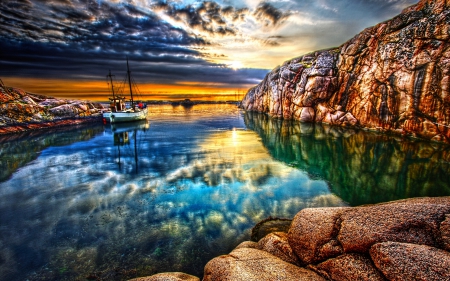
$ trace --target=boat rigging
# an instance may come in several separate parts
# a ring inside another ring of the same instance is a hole
[[[129,87],[130,95],[130,108],[127,108],[125,102],[126,98],[117,94],[114,87],[113,80],[114,75],[112,75],[110,70],[107,76],[111,84],[112,98],[110,98],[110,111],[103,113],[103,118],[105,122],[115,123],[120,122],[126,122],[142,120],[146,120],[148,111],[147,106],[140,102],[137,107],[133,97],[133,93],[131,73],[129,65],[128,58],[127,59],[127,78]]]

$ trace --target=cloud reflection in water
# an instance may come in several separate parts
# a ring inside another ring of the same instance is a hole
[[[0,276],[11,279],[77,279],[93,275],[110,280],[118,280],[165,271],[181,271],[201,276],[206,262],[213,257],[228,252],[240,242],[249,238],[249,230],[257,222],[269,216],[293,217],[301,208],[315,206],[343,206],[342,200],[331,194],[325,181],[310,179],[307,174],[272,158],[256,133],[245,129],[242,117],[234,107],[229,106],[224,110],[217,110],[212,107],[195,107],[189,111],[170,108],[159,108],[159,115],[152,115],[150,130],[129,133],[129,143],[119,147],[114,145],[112,132],[106,132],[89,140],[60,146],[52,146],[42,151],[40,156],[15,172],[9,180],[0,183],[1,255]],[[134,134],[136,134],[138,160],[134,161]],[[167,117],[176,110],[173,120]]]

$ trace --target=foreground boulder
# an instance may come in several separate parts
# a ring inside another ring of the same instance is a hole
[[[370,250],[370,254],[377,268],[390,280],[426,280],[430,281],[435,280],[450,280],[450,253],[436,248],[422,245],[392,242],[386,242],[374,245]]]
[[[236,280],[335,280],[450,280],[450,254],[447,249],[450,242],[448,222],[450,215],[450,197],[440,197],[436,198],[417,198],[352,208],[328,208],[304,209],[296,215],[287,233],[271,233],[258,242],[244,242],[228,255],[218,257],[210,261],[205,268],[204,281]]]
[[[197,277],[187,274],[179,272],[171,272],[167,273],[161,273],[153,275],[154,276],[135,278],[128,281],[199,281],[201,280]]]
[[[2,84],[0,79],[0,134],[14,133],[45,128],[66,125],[74,125],[89,122],[97,122],[101,121],[103,106],[102,108],[101,104],[74,100],[56,99],[51,97],[43,96],[29,93],[17,88],[9,88]]]
[[[319,273],[325,277],[329,280],[334,280],[338,281],[345,280],[353,280],[376,281],[382,281],[386,280],[381,272],[377,270],[370,258],[360,254],[344,254],[334,258],[330,259],[317,265],[311,265],[308,267]]]
[[[203,281],[224,280],[268,281],[279,280],[287,280],[326,281],[313,271],[290,264],[264,251],[252,248],[241,248],[235,250],[228,255],[221,256],[212,260],[206,265],[204,273]]]
[[[261,83],[248,91],[242,102],[242,107],[247,110],[267,113],[272,116],[309,122],[320,122],[343,126],[357,126],[379,131],[385,131],[437,141],[450,143],[450,86],[450,2],[446,0],[421,0],[418,4],[406,9],[399,15],[392,19],[365,30],[338,48],[310,53],[286,62],[269,73]]]

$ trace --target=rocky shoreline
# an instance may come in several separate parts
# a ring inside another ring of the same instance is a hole
[[[102,118],[103,106],[99,103],[94,103],[86,101],[58,99],[50,97],[28,93],[21,89],[7,87],[1,84],[0,89],[0,135],[57,127],[82,124],[86,123],[101,122]]]
[[[338,126],[351,126],[440,142],[450,143],[450,70],[450,2],[445,0],[421,0],[419,3],[406,9],[399,15],[392,19],[365,30],[339,47],[310,53],[293,59],[272,70],[259,85],[249,90],[242,102],[242,106],[245,110],[262,112],[274,117],[309,122],[326,123]]]
[[[203,281],[238,280],[256,281],[289,280],[315,280],[319,281],[368,280],[450,280],[450,201],[450,197],[438,197],[434,198],[415,198],[359,207],[337,208],[307,208],[297,213],[290,226],[288,232],[275,232],[269,234],[257,242],[250,241],[241,243],[229,254],[214,258],[205,266]],[[179,281],[183,280],[200,281],[198,277],[182,273],[161,273],[152,276],[132,279],[132,281]]]

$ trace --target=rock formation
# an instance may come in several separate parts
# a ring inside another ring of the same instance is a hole
[[[128,281],[197,281],[201,280],[197,277],[187,274],[179,272],[171,272],[169,273],[162,273],[147,277],[135,278]]]
[[[300,120],[306,122],[320,122],[343,126],[359,126],[373,130],[393,132],[404,135],[450,143],[450,0],[421,0],[418,4],[406,9],[399,15],[392,19],[365,30],[338,48],[314,52],[286,62],[269,73],[261,83],[248,91],[242,102],[242,107],[247,110],[263,112],[275,117]]]
[[[20,89],[14,88],[9,88],[0,83],[0,134],[21,132],[31,130],[58,126],[67,125],[71,125],[94,121],[96,122],[101,120],[102,105],[98,104],[74,100],[64,100],[28,93]]]
[[[212,259],[205,267],[204,281],[236,280],[335,280],[450,280],[450,232],[449,228],[450,214],[450,197],[439,197],[437,198],[417,198],[352,208],[328,208],[304,209],[295,216],[288,233],[271,233],[258,242],[244,242],[229,254]]]

